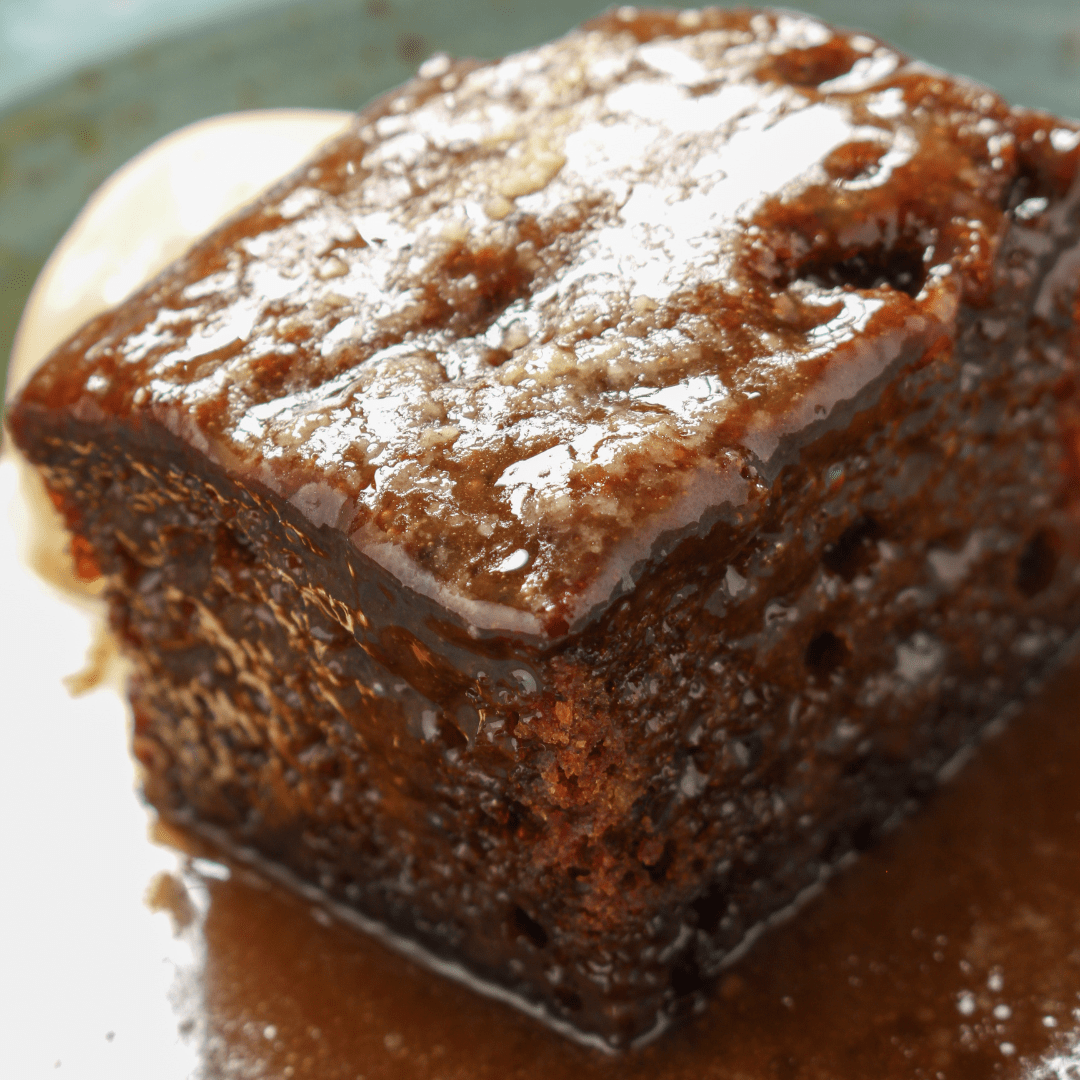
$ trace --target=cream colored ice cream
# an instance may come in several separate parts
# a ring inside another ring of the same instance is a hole
[[[344,131],[354,114],[329,110],[279,109],[229,114],[194,123],[158,141],[115,172],[95,192],[50,257],[34,287],[19,325],[11,355],[4,399],[10,399],[49,352],[92,317],[118,303],[177,258],[192,243],[314,153],[318,146]],[[35,473],[19,461],[20,486],[30,510],[23,557],[41,574],[67,590],[86,592],[71,570],[66,534]]]
[[[89,318],[118,303],[185,251],[190,244],[312,154],[318,146],[343,131],[353,115],[348,112],[280,109],[229,114],[195,123],[159,140],[113,174],[96,191],[51,256],[36,283],[20,323],[12,353],[5,397],[9,399],[43,357]]]

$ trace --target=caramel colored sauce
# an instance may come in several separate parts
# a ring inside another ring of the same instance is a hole
[[[197,861],[187,872],[156,876],[147,897],[151,907],[168,911],[195,960],[177,976],[180,1029],[199,1054],[203,1075],[350,1077],[608,1076],[803,1077],[1040,1075],[1036,1063],[1062,1051],[1076,1027],[1077,948],[1075,834],[1079,826],[1072,776],[1076,766],[1074,673],[1034,707],[921,817],[829,887],[824,900],[767,939],[723,982],[717,999],[697,1022],[639,1054],[613,1061],[570,1046],[508,1010],[421,971],[238,866],[222,881]],[[190,848],[192,842],[170,833],[171,842]]]
[[[1080,664],[1072,663],[920,813],[826,886],[824,893],[790,922],[769,932],[723,980],[707,1012],[644,1050],[613,1058],[579,1048],[505,1007],[431,974],[235,863],[227,881],[199,874],[197,858],[181,876],[158,877],[150,901],[171,911],[179,933],[192,939],[196,970],[176,976],[198,985],[181,1009],[181,1028],[200,1043],[205,1076],[307,1077],[322,1080],[434,1080],[648,1078],[659,1080],[854,1080],[868,1077],[979,1080],[986,1077],[1071,1078],[1080,1066],[1080,1052],[1069,1054],[1080,1035],[1080,729],[1077,721]],[[186,835],[159,827],[156,837],[197,856],[213,855]]]
[[[837,31],[808,17],[716,9],[695,13],[615,11],[554,43],[490,64],[433,60],[416,79],[363,111],[351,129],[111,313],[89,323],[59,348],[23,390],[22,404],[161,426],[242,481],[263,484],[319,527],[332,528],[399,580],[482,630],[530,634],[547,643],[583,626],[634,582],[662,536],[725,506],[750,520],[790,451],[894,363],[935,356],[957,332],[957,304],[989,304],[1005,214],[1035,176],[1053,177],[1064,197],[1076,168],[1075,132],[1066,122],[1019,112],[976,84],[949,79],[860,34]]]

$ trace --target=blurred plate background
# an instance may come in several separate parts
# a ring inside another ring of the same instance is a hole
[[[147,835],[148,817],[133,795],[123,706],[109,690],[71,700],[59,680],[79,668],[91,638],[89,622],[16,563],[20,513],[10,461],[0,464],[0,508],[14,507],[0,534],[0,1076],[171,1080],[183,1077],[307,1077],[313,1080],[548,1080],[613,1076],[610,1069],[502,1009],[446,984],[327,921],[325,914],[193,849],[182,836]],[[1075,725],[1076,671],[1023,722],[990,748],[938,804],[830,889],[830,898],[755,949],[703,1020],[624,1072],[658,1080],[767,1080],[1030,1077],[1080,1079],[1079,1059],[1070,1050],[1080,1020],[1080,725]],[[354,109],[404,79],[433,51],[491,57],[551,39],[602,8],[586,0],[169,0],[0,0],[0,381],[20,311],[42,264],[91,192],[119,165],[164,134],[197,119],[239,109],[284,106]],[[1080,116],[1080,7],[1075,0],[806,0],[799,6],[830,21],[869,30],[928,61],[986,82],[1015,102]],[[734,1041],[712,1030],[735,1015],[741,1027]]]

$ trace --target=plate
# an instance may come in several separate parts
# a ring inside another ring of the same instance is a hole
[[[13,1077],[301,1077],[356,1080],[611,1077],[612,1062],[564,1042],[506,1008],[439,979],[334,921],[323,911],[152,821],[135,796],[122,699],[107,685],[73,699],[61,681],[79,671],[95,648],[92,612],[72,605],[19,563],[25,524],[12,461],[0,461],[0,503],[11,518],[0,525],[0,672],[3,694],[0,818],[4,832],[2,1052]],[[1079,669],[1064,671],[930,806],[829,886],[826,897],[771,934],[723,981],[709,1010],[688,1027],[618,1066],[620,1076],[741,1080],[1080,1075],[1080,781]],[[115,58],[56,85],[0,116],[0,348],[6,356],[18,313],[44,260],[95,186],[133,153],[186,122],[243,107],[355,107],[401,80],[430,51],[491,56],[556,36],[589,12],[567,2],[324,0],[261,13]],[[803,5],[830,20],[871,30],[931,61],[985,80],[1019,102],[1076,114],[1080,100],[1080,13],[1073,3],[880,3],[854,0]]]

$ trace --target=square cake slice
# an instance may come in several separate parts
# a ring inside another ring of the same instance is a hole
[[[915,62],[874,40],[786,12],[651,12],[620,8],[553,44],[488,64],[429,60],[418,78],[361,113],[353,129],[118,308],[90,322],[42,365],[11,407],[9,428],[67,520],[81,573],[105,578],[112,627],[133,664],[134,747],[153,807],[273,866],[459,973],[601,1046],[621,1047],[661,1031],[762,928],[928,790],[989,722],[1022,698],[1080,625],[1077,279],[1080,268],[1080,129]]]

